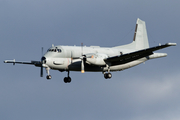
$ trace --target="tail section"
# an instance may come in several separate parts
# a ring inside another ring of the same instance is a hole
[[[140,49],[149,48],[149,45],[147,33],[146,26],[145,22],[141,20],[138,18],[137,20],[136,27],[134,35],[134,39],[133,40],[135,43],[135,47],[136,49]]]
[[[146,26],[145,22],[141,20],[138,18],[137,21],[135,30],[133,42],[129,44],[121,46],[116,46],[119,48],[134,49],[139,50],[149,48],[149,45],[147,33]]]

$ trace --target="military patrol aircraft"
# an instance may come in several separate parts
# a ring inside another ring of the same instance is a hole
[[[85,71],[92,72],[101,72],[104,74],[104,78],[109,80],[112,76],[113,75],[109,72],[115,71],[119,71],[133,67],[148,60],[167,56],[167,54],[165,53],[154,53],[154,51],[165,48],[171,46],[176,46],[176,43],[167,43],[163,45],[159,44],[158,46],[153,47],[149,47],[148,37],[147,34],[145,22],[141,20],[138,17],[137,21],[134,36],[133,42],[129,44],[121,46],[109,47],[105,47],[93,46],[87,47],[82,45],[80,46],[56,46],[52,45],[52,47],[48,49],[46,53],[42,56],[41,61],[21,62],[17,62],[14,60],[5,60],[4,63],[23,64],[35,65],[36,67],[40,67],[40,76],[43,77],[43,68],[45,68],[47,73],[47,79],[51,79],[52,78],[49,72],[50,69],[57,70],[62,71],[60,72],[67,71],[68,73],[67,77],[63,78],[65,83],[70,83],[71,81],[71,77],[69,76],[69,72],[72,71],[81,71],[83,74]]]

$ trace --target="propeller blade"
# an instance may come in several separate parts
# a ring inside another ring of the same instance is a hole
[[[84,70],[84,60],[82,58],[81,65],[81,73],[82,73],[86,72]]]
[[[41,64],[41,67],[40,76],[43,77],[43,64]]]
[[[43,61],[41,57],[41,64],[40,73],[40,77],[43,77]],[[41,54],[43,57],[43,46],[41,49]]]
[[[41,56],[43,56],[43,47],[42,46],[41,50],[42,48],[41,53],[42,51]]]

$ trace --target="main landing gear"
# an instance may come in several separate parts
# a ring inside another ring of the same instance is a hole
[[[68,77],[65,77],[64,80],[65,83],[70,83],[71,81],[71,77],[69,77],[69,70],[68,72]]]
[[[107,65],[108,69],[108,73],[103,72],[105,80],[106,79],[110,79],[112,76],[111,72],[110,74],[110,69],[109,65]]]
[[[104,76],[105,79],[109,79],[113,76],[112,75],[110,72],[110,68],[108,64],[106,65],[108,69],[108,72],[107,73],[103,72]]]
[[[110,73],[104,73],[104,78],[106,79],[110,79],[112,76],[112,74]]]

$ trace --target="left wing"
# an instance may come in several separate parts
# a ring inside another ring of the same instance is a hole
[[[5,60],[4,63],[13,63],[13,65],[17,64],[21,64],[34,65],[37,67],[41,67],[40,72],[40,76],[43,77],[43,69],[44,65],[46,68],[47,66],[48,65],[44,64],[44,58],[42,57],[41,61],[37,61],[25,62],[16,62],[14,58],[14,60]],[[51,79],[49,77],[51,76],[48,76],[48,79]],[[48,73],[48,75],[49,75],[49,74]]]
[[[41,62],[40,61],[36,61],[26,62],[16,62],[15,59],[13,60],[5,60],[4,63],[13,63],[13,65],[18,64],[23,64],[34,65],[38,67],[41,67]]]
[[[144,49],[130,53],[125,54],[117,56],[106,58],[103,60],[107,63],[110,63],[110,66],[118,65],[127,63],[135,60],[140,59],[144,57],[146,57],[153,54],[153,50],[154,51],[165,48],[171,46],[176,46],[176,43],[167,43],[164,45],[160,45],[155,47],[147,48],[149,49]]]

